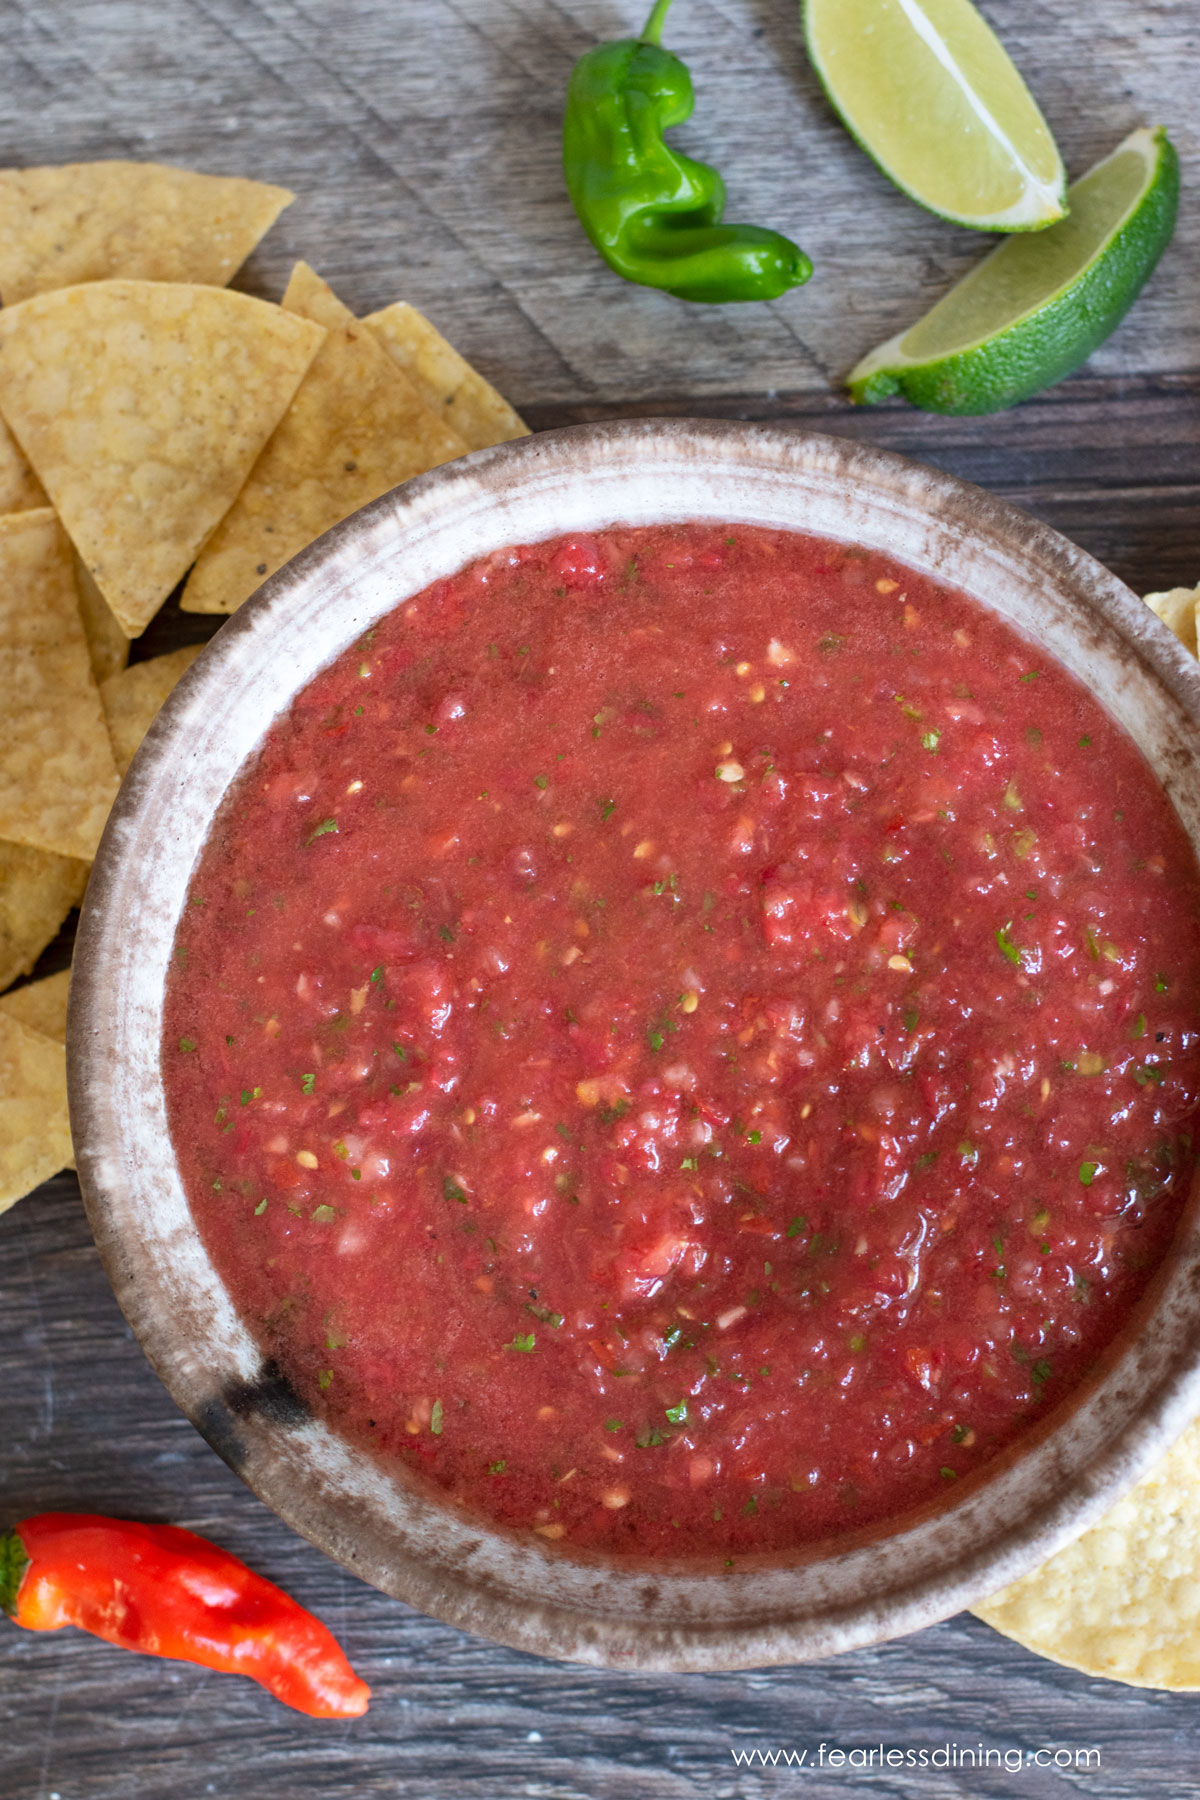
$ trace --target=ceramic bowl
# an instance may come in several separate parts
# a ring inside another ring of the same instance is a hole
[[[484,1526],[368,1459],[308,1413],[243,1325],[194,1227],[169,1136],[159,1054],[164,980],[188,883],[223,795],[297,691],[395,604],[502,545],[610,525],[705,519],[799,529],[869,546],[966,590],[1085,681],[1144,750],[1195,845],[1200,845],[1200,673],[1144,606],[1099,564],[1046,527],[955,479],[872,449],[775,427],[653,420],[552,432],[478,453],[407,484],[338,526],[285,567],[226,625],[167,702],[124,783],[97,857],[80,930],[70,1006],[70,1099],[78,1167],[92,1226],[116,1294],[149,1358],[182,1410],[256,1493],[286,1521],[363,1578],[438,1618],[541,1655],[625,1668],[700,1670],[811,1660],[913,1630],[949,1615],[1023,1574],[1102,1514],[1200,1410],[1200,1240],[1194,1198],[1154,1289],[1087,1389],[938,1507],[822,1551],[709,1574],[667,1565],[640,1569],[579,1557]]]

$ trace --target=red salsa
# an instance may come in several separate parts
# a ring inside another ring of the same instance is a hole
[[[1200,1079],[1200,874],[1180,824],[1140,754],[1078,682],[968,597],[876,554],[782,531],[694,526],[625,529],[504,550],[403,604],[302,692],[228,798],[195,874],[169,987],[163,1059],[173,1137],[199,1230],[249,1325],[316,1414],[490,1520],[575,1547],[648,1558],[776,1553],[896,1515],[946,1493],[1070,1394],[1126,1320],[1166,1250],[1190,1183]]]

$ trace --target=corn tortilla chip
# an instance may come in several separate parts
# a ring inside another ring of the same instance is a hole
[[[0,837],[85,861],[91,861],[118,786],[117,776],[79,612],[70,547],[52,510],[43,509],[0,517]]]
[[[413,385],[378,342],[307,265],[297,263],[283,301],[284,312],[325,326],[328,334],[288,410],[230,510],[199,557],[182,598],[184,611],[231,613],[271,574],[316,537],[374,498],[415,475],[465,452],[465,442],[426,407]]]
[[[67,970],[27,984],[0,997],[0,1012],[28,1029],[65,1046],[67,1034],[67,1006],[70,974]],[[73,1154],[63,1166],[74,1169]]]
[[[0,1013],[0,1213],[72,1162],[72,1150],[68,1118],[65,1047]]]
[[[82,898],[89,871],[87,863],[21,845],[0,841],[0,990],[30,971],[46,945],[52,941],[68,913]]]
[[[100,684],[123,669],[128,662],[130,643],[85,565],[75,551],[73,560],[79,608],[95,679]]]
[[[0,997],[0,1011],[26,1027],[65,1045],[67,1032],[67,1008],[70,970],[65,971],[28,983]]]
[[[505,399],[457,352],[426,317],[406,302],[397,302],[363,319],[392,357],[410,378],[428,407],[459,433],[470,451],[529,435],[529,429]]]
[[[1135,1685],[1189,1691],[1200,1689],[1200,1425],[1193,1424],[1155,1468],[1093,1528],[1026,1577],[974,1609],[978,1617],[1036,1653],[1083,1672]]]
[[[139,636],[227,510],[287,406],[324,335],[319,326],[259,300],[218,288],[120,280],[62,289],[0,312],[0,409],[48,494],[76,547],[127,636]]]
[[[11,433],[0,422],[0,515],[42,507],[48,503],[45,492],[30,468]]]
[[[182,675],[201,652],[203,645],[191,645],[165,655],[135,664],[105,681],[100,690],[117,768],[122,776],[126,773],[141,742],[163,703]]]
[[[224,286],[293,197],[287,190],[244,179],[212,176],[152,163],[103,161],[0,172],[0,293],[6,306],[58,288],[117,277],[163,282],[188,282]]]
[[[1193,655],[1198,653],[1197,621],[1200,616],[1200,587],[1191,590],[1181,587],[1144,596],[1145,602]]]

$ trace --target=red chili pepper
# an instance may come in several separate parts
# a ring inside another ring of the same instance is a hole
[[[332,1634],[279,1588],[209,1541],[181,1528],[140,1523],[86,1514],[47,1513],[26,1519],[0,1538],[0,1605],[19,1626],[50,1631],[72,1624],[121,1647],[251,1677],[289,1707],[318,1718],[356,1717],[366,1712],[371,1690],[354,1673]]]

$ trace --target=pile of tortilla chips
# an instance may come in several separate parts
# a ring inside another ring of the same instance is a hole
[[[113,161],[0,173],[0,907],[0,1212],[71,1161],[65,1080],[66,973],[18,987],[80,899],[116,789],[153,717],[199,649],[129,663],[130,645],[186,576],[185,609],[227,615],[298,550],[353,511],[412,476],[470,451],[526,434],[526,427],[498,393],[410,306],[400,301],[360,322],[305,263],[297,264],[281,306],[224,287],[292,196],[280,188],[146,164]]]

